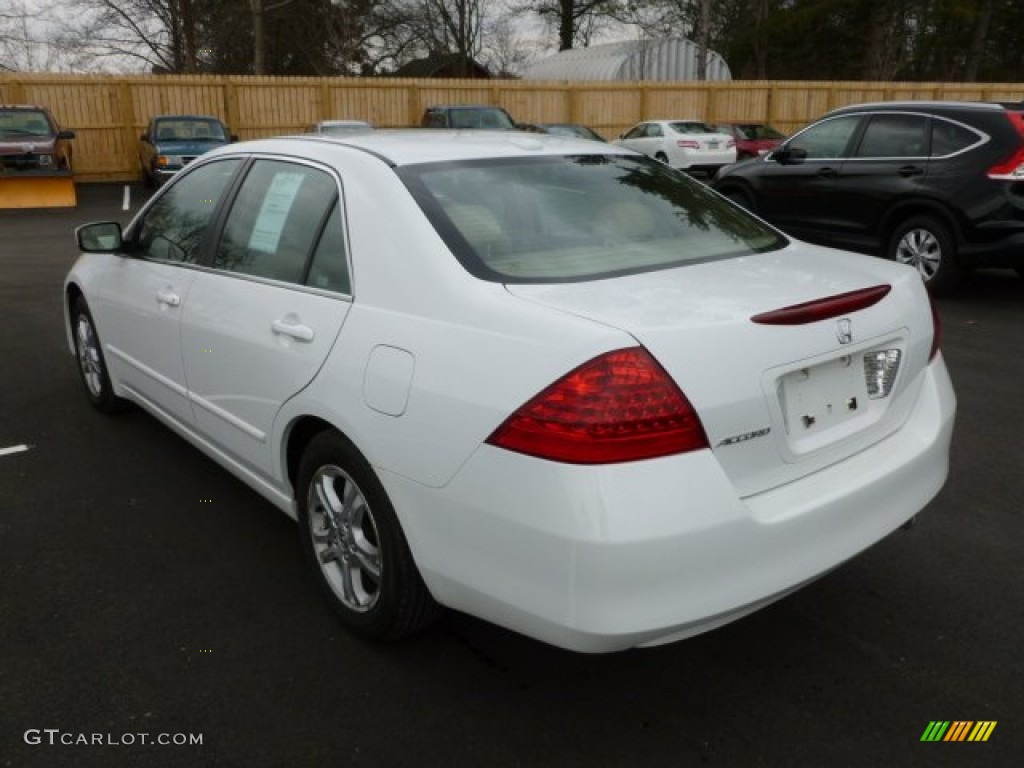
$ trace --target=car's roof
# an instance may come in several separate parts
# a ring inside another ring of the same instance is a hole
[[[421,163],[483,159],[567,155],[635,154],[628,150],[574,137],[513,131],[399,129],[341,136],[307,135],[249,141],[231,145],[233,151],[272,152],[317,156],[317,144],[343,145],[358,148],[397,166]]]
[[[186,114],[163,114],[154,116],[154,120],[172,119],[177,120],[185,119],[206,120],[220,121],[218,117],[210,115]]]
[[[850,112],[869,111],[920,111],[939,110],[943,111],[958,110],[1003,111],[1009,107],[1014,107],[1018,105],[989,102],[965,101],[921,101],[895,101],[862,103],[849,105],[832,110],[829,114],[838,114]]]
[[[322,126],[369,126],[370,124],[366,121],[351,119],[330,119],[318,121],[315,125]]]

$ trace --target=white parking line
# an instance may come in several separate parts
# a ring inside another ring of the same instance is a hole
[[[127,211],[129,210],[130,202],[130,185],[124,185],[123,205],[122,210]]]
[[[2,456],[28,451],[30,446],[23,444],[19,445],[13,446],[6,448],[0,449],[0,456]]]

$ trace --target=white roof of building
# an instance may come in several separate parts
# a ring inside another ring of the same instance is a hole
[[[682,38],[619,42],[563,51],[528,67],[522,76],[528,80],[636,80],[669,81],[697,79],[700,50],[696,43]],[[731,73],[727,64],[718,53],[708,50],[707,55],[707,80],[731,80]]]

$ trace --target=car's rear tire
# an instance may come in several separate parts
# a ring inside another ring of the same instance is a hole
[[[125,405],[125,401],[114,394],[101,345],[94,322],[85,299],[80,296],[72,303],[71,316],[71,326],[79,372],[85,388],[86,394],[92,405],[102,412],[111,413],[121,409]]]
[[[958,263],[956,243],[947,225],[934,216],[923,215],[909,218],[896,227],[889,239],[886,254],[888,258],[916,268],[929,291],[935,296],[947,294],[956,288],[963,278],[964,272]]]
[[[394,509],[382,485],[367,461],[350,442],[337,432],[327,431],[319,434],[310,441],[300,462],[296,491],[299,510],[300,537],[305,557],[315,580],[341,621],[356,634],[375,640],[394,640],[418,631],[436,618],[442,611],[430,594],[414,562]]]

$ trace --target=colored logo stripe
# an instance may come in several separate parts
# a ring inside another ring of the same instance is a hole
[[[926,742],[948,741],[952,742],[973,741],[988,741],[998,721],[930,721],[919,741]]]
[[[979,721],[971,732],[968,741],[987,741],[998,721]]]

